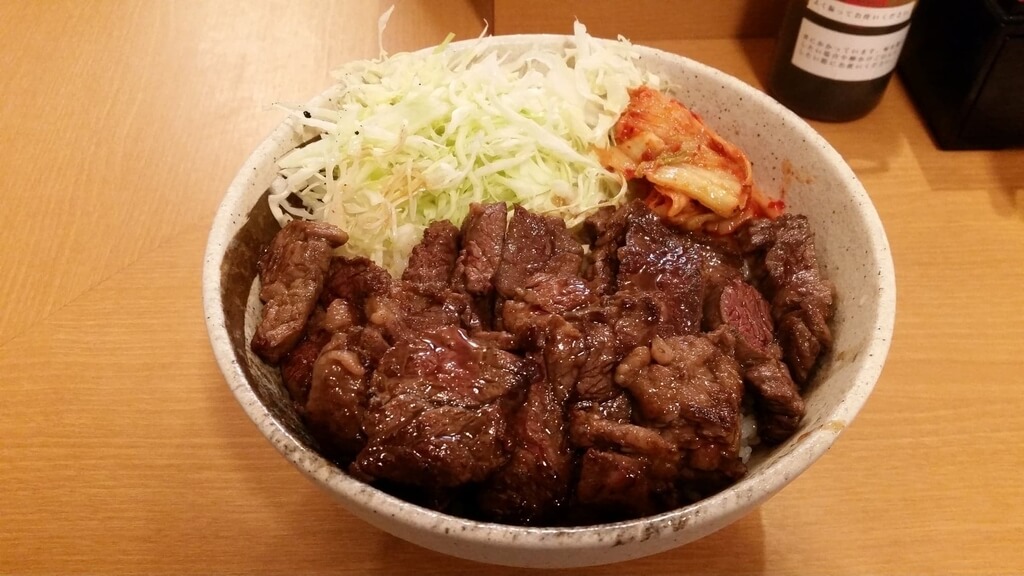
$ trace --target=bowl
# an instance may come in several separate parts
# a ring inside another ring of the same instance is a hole
[[[276,174],[276,159],[301,143],[302,137],[286,120],[253,152],[230,186],[213,222],[205,257],[203,285],[206,322],[217,362],[241,407],[278,451],[356,516],[389,533],[435,551],[482,562],[529,567],[573,567],[610,563],[653,554],[697,540],[739,519],[783,488],[825,453],[858,412],[873,389],[888,351],[895,313],[894,269],[885,233],[865,189],[839,154],[803,120],[758,90],[718,70],[677,55],[637,45],[643,65],[667,80],[672,94],[702,116],[707,123],[746,152],[752,161],[758,183],[770,193],[783,191],[790,211],[807,215],[816,234],[820,265],[837,288],[833,349],[822,364],[806,398],[807,413],[799,430],[785,443],[752,456],[747,476],[726,490],[688,506],[657,515],[628,521],[581,527],[534,528],[480,522],[454,517],[412,504],[358,481],[317,453],[283,389],[279,375],[252,354],[247,345],[258,319],[258,300],[253,289],[257,256],[278,228],[264,198]],[[536,44],[560,48],[573,42],[570,36],[518,35],[483,39],[492,48],[512,51]]]

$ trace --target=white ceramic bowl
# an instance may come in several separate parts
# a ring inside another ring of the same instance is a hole
[[[880,374],[889,346],[895,311],[894,270],[885,233],[869,197],[844,159],[804,121],[759,91],[726,74],[683,57],[639,46],[643,64],[675,86],[672,94],[701,115],[708,124],[748,153],[759,184],[770,193],[784,188],[789,211],[806,214],[817,233],[816,244],[823,269],[837,287],[834,348],[821,367],[806,399],[807,413],[800,430],[786,443],[752,458],[748,475],[729,489],[684,508],[631,521],[574,528],[527,528],[477,522],[449,516],[402,501],[356,480],[315,452],[280,383],[280,377],[252,355],[247,346],[256,318],[257,302],[251,294],[258,252],[277,228],[262,197],[276,174],[275,161],[299,143],[301,138],[288,122],[283,123],[253,153],[233,181],[214,220],[205,257],[203,285],[206,320],[216,359],[239,403],[261,431],[281,453],[358,517],[403,539],[440,552],[484,562],[534,567],[563,567],[602,564],[649,555],[697,540],[735,521],[776,493],[823,455],[864,404]],[[485,40],[502,51],[539,43],[561,48],[573,40],[567,36],[520,35]]]

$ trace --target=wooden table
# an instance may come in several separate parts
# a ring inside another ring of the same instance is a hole
[[[304,101],[328,85],[328,71],[346,60],[377,54],[376,21],[386,2],[61,1],[0,3],[0,114],[1,196],[6,214],[0,260],[0,573],[147,573],[300,572],[512,574],[421,550],[355,520],[276,453],[235,403],[214,362],[204,326],[199,284],[207,230],[223,192],[246,156],[282,117],[272,101]],[[877,206],[890,238],[898,276],[898,317],[889,362],[867,407],[828,455],[771,501],[733,526],[694,544],[627,565],[591,569],[588,573],[1024,573],[1024,448],[1024,151],[944,152],[937,150],[897,81],[875,113],[855,123],[816,126],[854,166]],[[480,32],[486,1],[401,2],[384,41],[394,51],[430,45],[450,31],[467,38]],[[771,40],[714,39],[653,41],[761,86],[772,44]]]

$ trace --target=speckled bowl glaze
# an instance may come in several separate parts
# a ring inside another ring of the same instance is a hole
[[[319,455],[287,399],[278,374],[252,355],[247,346],[259,312],[253,289],[258,252],[278,228],[263,199],[275,175],[277,159],[304,139],[288,121],[282,124],[253,153],[230,186],[213,223],[205,257],[203,284],[206,321],[216,359],[235,397],[259,429],[284,456],[360,518],[377,527],[426,548],[482,562],[531,567],[569,567],[611,563],[653,554],[697,540],[739,519],[784,487],[824,454],[865,403],[881,371],[889,346],[895,311],[894,269],[884,230],[865,190],[843,158],[810,126],[763,93],[726,74],[686,58],[640,46],[641,63],[668,81],[670,92],[750,156],[760,186],[772,194],[783,190],[790,211],[806,214],[816,231],[820,262],[838,290],[834,325],[835,346],[821,367],[807,397],[807,415],[800,429],[788,442],[769,451],[755,453],[747,476],[729,489],[687,507],[632,521],[574,528],[527,528],[477,522],[453,517],[407,503],[356,480]],[[513,51],[537,44],[560,48],[572,43],[567,36],[525,35],[484,39],[496,49]]]

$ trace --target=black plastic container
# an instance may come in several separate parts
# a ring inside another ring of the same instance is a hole
[[[899,66],[901,78],[939,146],[946,149],[988,149],[1024,146],[1024,0],[920,0]]]

